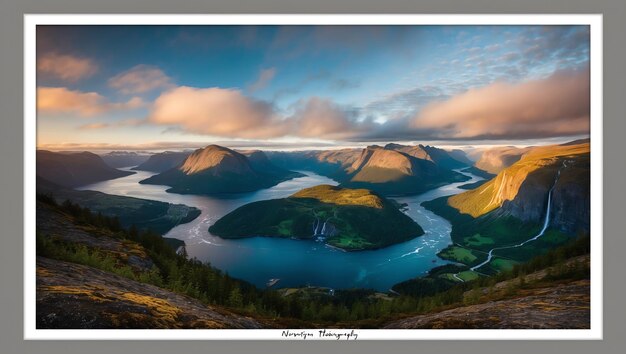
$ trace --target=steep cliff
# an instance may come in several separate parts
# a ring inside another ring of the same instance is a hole
[[[585,171],[589,172],[589,143],[573,145],[556,145],[533,148],[522,157],[518,162],[503,170],[493,179],[476,189],[453,196],[448,199],[448,204],[463,213],[468,214],[475,218],[486,214],[496,209],[503,207],[505,203],[511,204],[504,210],[526,220],[536,220],[541,213],[536,210],[543,210],[545,206],[546,194],[554,182],[557,172],[560,168],[566,181],[570,184],[588,185],[588,179],[578,179]],[[559,187],[554,195],[558,194],[562,187]],[[518,198],[522,198],[515,202],[513,201]]]

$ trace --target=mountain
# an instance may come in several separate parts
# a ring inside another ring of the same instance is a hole
[[[60,153],[43,150],[37,150],[36,157],[36,171],[37,175],[47,180],[64,187],[76,187],[112,179],[123,177],[134,173],[115,169],[107,165],[100,156],[89,152],[67,153]]]
[[[262,152],[251,153],[251,160],[242,154],[230,149],[216,145],[210,145],[204,148],[196,150],[183,161],[180,165],[141,181],[142,184],[149,184],[166,185],[171,187],[168,192],[184,194],[216,194],[249,192],[270,187],[289,179],[302,176],[302,174],[274,167],[267,159]]]
[[[481,155],[479,160],[475,163],[475,167],[488,172],[496,174],[502,170],[510,166],[521,159],[522,155],[533,149],[529,147],[525,148],[520,148],[509,146],[506,147],[497,147],[484,150]]]
[[[466,163],[467,158],[458,157],[462,160],[453,157],[452,154],[442,149],[426,145],[426,146],[421,144],[414,146],[409,146],[397,144],[387,144],[384,148],[388,150],[393,150],[401,152],[419,159],[431,161],[439,167],[446,169],[454,169],[471,166],[472,162]],[[454,154],[459,156],[459,151]]]
[[[295,170],[302,170],[311,171],[324,176],[340,181],[346,177],[345,170],[361,156],[362,149],[353,149],[348,149],[331,150],[317,151],[291,151],[287,152],[279,151],[271,151],[266,153],[272,163],[283,168]]]
[[[396,195],[417,194],[442,185],[454,182],[468,180],[466,176],[438,166],[435,162],[425,158],[419,158],[402,151],[398,151],[396,145],[386,149],[378,146],[370,146],[363,150],[358,159],[345,171],[346,176],[340,185],[351,188],[367,188],[386,195]],[[424,150],[416,146],[416,149],[411,149],[415,155]],[[401,148],[406,152],[410,149]]]
[[[399,210],[397,204],[365,189],[351,189],[322,185],[299,191],[287,198],[256,202],[245,205],[224,216],[208,229],[212,234],[225,238],[241,238],[263,235],[261,236],[323,240],[330,245],[346,250],[364,250],[384,247],[420,236],[424,233],[420,226]]]
[[[114,168],[119,168],[135,166],[139,165],[146,161],[151,155],[147,153],[142,153],[122,151],[113,151],[108,153],[100,155],[106,164]]]
[[[452,158],[468,166],[472,166],[475,162],[471,160],[468,154],[464,151],[460,149],[454,149],[447,151],[447,152],[451,158]]]
[[[556,145],[532,148],[517,162],[500,172],[495,178],[474,190],[453,196],[449,198],[449,204],[461,212],[476,217],[483,215],[497,208],[503,207],[508,210],[511,214],[524,220],[532,219],[537,221],[541,218],[545,203],[543,199],[552,185],[557,171],[562,168],[564,161],[567,166],[562,171],[554,192],[554,199],[558,204],[569,193],[573,192],[570,188],[587,185],[586,194],[588,195],[588,187],[589,177],[583,178],[589,171],[589,143],[573,145]],[[516,207],[521,200],[525,200],[528,205]],[[585,199],[584,193],[581,193],[579,203]],[[532,208],[535,204],[539,208]]]
[[[464,175],[451,171],[452,168],[466,168],[472,165],[452,157],[447,151],[433,147],[421,145],[411,146],[396,144],[387,144],[384,148],[379,146],[370,146],[364,149],[356,149],[352,148],[336,150],[293,152],[270,152],[268,156],[272,162],[283,167],[300,170],[309,170],[336,180],[343,186],[350,188],[365,188],[387,195],[398,195],[417,194],[448,183],[467,180]]]
[[[488,259],[486,253],[493,249],[494,258],[484,267],[480,268],[483,273],[493,273],[553,248],[576,236],[588,234],[590,230],[590,143],[543,146],[531,148],[515,163],[500,172],[496,177],[477,188],[460,194],[423,203],[423,205],[451,222],[454,245],[441,252],[441,257],[475,266]]]
[[[283,175],[285,176],[295,173],[277,166],[270,161],[267,156],[263,151],[257,150],[245,150],[243,151],[237,151],[246,157],[249,163],[253,170],[264,173],[278,175]]]
[[[166,151],[164,152],[158,153],[150,156],[147,160],[134,168],[132,170],[137,170],[155,172],[160,173],[180,165],[192,152],[188,151],[178,152]]]

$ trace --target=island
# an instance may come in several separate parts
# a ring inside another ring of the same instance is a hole
[[[406,241],[425,234],[423,230],[415,221],[399,210],[399,203],[382,197],[367,189],[352,189],[326,185],[319,185],[311,188],[304,189],[286,198],[254,202],[243,206],[224,216],[208,229],[212,234],[227,239],[242,238],[258,236],[277,237],[315,240],[346,251],[364,250],[381,248]]]

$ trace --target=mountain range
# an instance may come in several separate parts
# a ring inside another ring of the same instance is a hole
[[[395,144],[388,144],[384,147],[375,145],[360,149],[348,149],[317,151],[293,152],[272,152],[268,153],[270,160],[280,166],[301,170],[309,170],[334,179],[346,188],[366,188],[388,196],[416,194],[449,183],[467,180],[467,177],[452,170],[471,166],[471,162],[461,151],[456,151],[452,154],[442,149],[421,145],[411,146]]]
[[[230,149],[216,145],[210,145],[192,153],[179,165],[139,182],[143,184],[149,184],[166,185],[171,187],[168,192],[184,194],[216,194],[249,192],[273,186],[285,180],[302,176],[302,174],[276,167],[266,158],[263,152],[247,152],[248,156]]]
[[[113,151],[105,154],[100,155],[104,162],[110,166],[114,168],[120,168],[136,166],[141,164],[145,162],[151,155],[150,153],[144,152]]]
[[[154,172],[160,173],[170,169],[176,167],[182,163],[193,151],[172,152],[174,151],[164,151],[166,152],[157,153],[152,155],[144,162],[133,168],[135,170]]]

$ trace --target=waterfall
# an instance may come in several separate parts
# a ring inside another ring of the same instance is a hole
[[[316,219],[315,228],[314,232],[314,236],[319,234],[319,231],[318,230],[321,223],[319,219],[317,217]]]

